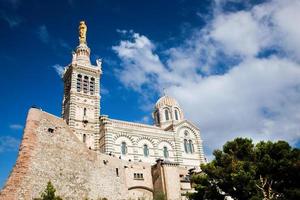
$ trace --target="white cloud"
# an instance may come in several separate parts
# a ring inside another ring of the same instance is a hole
[[[17,130],[23,129],[23,126],[19,124],[12,124],[8,127],[10,127],[10,129]]]
[[[129,31],[122,29],[116,29],[117,32],[121,34],[125,35],[129,33],[131,34],[134,33],[133,30],[129,30]]]
[[[258,22],[256,21],[255,17],[251,12],[243,11],[239,11],[239,12],[227,14],[220,14],[212,23],[211,38],[217,42],[222,46],[223,44],[224,52],[228,54],[234,54],[244,56],[254,56],[258,54],[260,50],[267,45],[268,41],[269,34],[267,29]]]
[[[151,77],[156,73],[164,73],[165,70],[157,55],[152,53],[156,46],[145,36],[134,33],[132,36],[133,41],[121,41],[119,45],[113,47],[113,49],[123,61],[123,70],[119,72],[121,80],[126,86],[131,87],[138,89],[142,86],[150,83]]]
[[[123,84],[141,93],[143,97],[147,95],[152,96],[148,89],[160,92],[164,86],[170,95],[175,97],[180,103],[184,110],[186,117],[194,122],[200,127],[202,136],[208,155],[214,148],[219,148],[227,141],[237,137],[251,137],[254,141],[265,140],[286,140],[293,144],[300,140],[300,63],[300,26],[296,25],[300,6],[299,1],[294,0],[284,1],[274,0],[253,7],[247,10],[228,13],[218,11],[207,25],[196,31],[180,45],[167,49],[165,53],[166,59],[162,60],[156,51],[155,44],[146,36],[135,33],[130,40],[122,40],[118,46],[114,46],[113,49],[122,61],[123,69],[117,73]],[[214,69],[220,69],[220,63],[226,64],[226,70],[221,74],[214,73]],[[271,56],[266,54],[266,50],[274,51]]]
[[[101,95],[109,95],[109,90],[101,85],[100,91]]]
[[[283,48],[290,54],[300,62],[300,27],[297,19],[300,19],[300,0],[289,0],[283,1],[277,0],[270,4],[265,4],[255,9],[255,12],[261,14],[263,18],[268,18],[273,27],[272,28],[272,32],[275,42]]]
[[[18,149],[18,145],[19,147],[20,140],[10,136],[0,136],[0,153],[11,151],[17,151]]]
[[[49,31],[46,25],[40,25],[35,31],[35,33],[40,41],[45,44],[49,45],[49,47],[53,49],[55,52],[59,49],[63,49],[70,50],[72,49],[70,45],[67,43],[65,39],[54,37],[51,36]]]
[[[62,39],[58,39],[58,46],[60,46],[68,50],[71,50],[72,49],[70,45],[65,41]]]
[[[222,145],[226,141],[239,136],[252,137],[255,141],[262,140],[270,140],[285,139],[292,143],[296,142],[300,137],[299,115],[300,101],[299,89],[300,85],[300,66],[295,63],[289,61],[276,58],[268,59],[257,59],[245,61],[225,74],[217,76],[210,76],[194,83],[188,82],[178,87],[173,87],[169,88],[169,93],[178,99],[184,109],[186,116],[196,122],[201,130],[203,139],[206,141],[205,145],[211,150]]]
[[[37,34],[40,40],[44,43],[48,43],[50,38],[48,30],[46,26],[44,25],[42,25],[38,27]]]
[[[1,18],[5,21],[7,22],[10,27],[10,28],[14,28],[18,26],[22,21],[22,20],[19,16],[15,15],[11,15],[3,11],[0,11],[0,18]]]
[[[151,118],[148,116],[143,116],[138,122],[137,120],[138,123],[149,124],[151,123]]]
[[[60,77],[62,77],[64,72],[64,67],[58,64],[56,64],[52,66]]]

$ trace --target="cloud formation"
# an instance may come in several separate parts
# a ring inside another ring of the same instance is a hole
[[[70,50],[72,49],[68,43],[64,40],[60,38],[53,37],[50,33],[50,32],[45,24],[38,26],[35,32],[35,33],[40,41],[45,44],[49,45],[53,50],[57,51],[57,50],[62,48],[63,49]]]
[[[183,108],[186,116],[200,127],[207,153],[211,153],[213,149],[218,148],[226,141],[238,137],[252,137],[254,141],[265,140],[286,140],[294,145],[300,138],[300,77],[300,27],[295,19],[300,19],[300,2],[295,0],[282,1],[274,0],[251,7],[246,10],[224,12],[217,1],[214,14],[205,27],[200,27],[195,31],[180,45],[165,50],[166,59],[162,60],[153,42],[145,36],[134,32],[128,40],[123,40],[112,49],[119,55],[123,69],[117,72],[121,82],[127,87],[131,88],[146,95],[149,90],[161,92],[161,88],[165,87],[169,94],[177,99]]]
[[[56,64],[52,66],[55,70],[56,72],[59,76],[60,77],[62,77],[64,72],[64,67],[58,64]]]
[[[12,124],[8,127],[11,129],[15,130],[19,130],[23,129],[23,126],[19,124]]]
[[[9,14],[6,12],[2,10],[0,10],[0,19],[2,19],[6,22],[7,22],[10,28],[14,28],[18,26],[22,21],[22,20],[19,16],[15,14],[16,15]]]
[[[17,139],[13,137],[9,136],[0,136],[0,153],[12,151],[17,151],[18,149],[18,145],[19,147],[20,140]]]
[[[37,34],[39,38],[42,42],[46,44],[48,43],[50,38],[48,30],[46,26],[44,25],[42,25],[38,27]]]
[[[137,90],[143,85],[147,83],[150,84],[151,82],[151,76],[157,74],[163,74],[165,71],[163,64],[160,61],[158,55],[154,54],[153,51],[155,49],[155,45],[145,36],[141,35],[137,33],[133,33],[132,36],[133,41],[121,41],[119,45],[112,48],[118,55],[122,60],[124,68],[123,70],[119,72],[120,77],[122,82],[126,84],[126,86],[131,87]],[[134,72],[135,76],[131,76]]]

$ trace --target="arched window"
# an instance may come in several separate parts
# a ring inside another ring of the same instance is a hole
[[[77,76],[77,92],[81,92],[82,88],[82,76],[83,75],[79,74]]]
[[[84,93],[88,93],[89,81],[89,80],[88,76],[84,76],[83,85],[83,89]]]
[[[179,120],[178,114],[178,110],[176,108],[175,111],[175,119],[178,120]]]
[[[158,110],[156,113],[157,124],[158,123],[160,123],[160,115]]]
[[[83,143],[86,143],[86,134],[83,134]]]
[[[92,77],[90,83],[90,94],[93,95],[95,91],[95,78]]]
[[[184,147],[185,153],[188,153],[188,144],[187,139],[184,139]]]
[[[126,155],[127,153],[127,147],[126,142],[122,142],[121,147],[121,151],[122,155]]]
[[[85,107],[83,111],[85,111],[83,113],[85,117],[86,115],[86,113],[87,109]]]
[[[143,147],[144,155],[146,157],[150,156],[149,155],[149,149],[147,144],[146,143]]]
[[[168,120],[169,120],[169,112],[166,108],[165,110],[165,119]]]
[[[169,153],[167,147],[163,147],[163,150],[164,158],[168,158],[169,157]]]
[[[189,140],[189,149],[190,153],[194,153],[194,146],[192,140]]]

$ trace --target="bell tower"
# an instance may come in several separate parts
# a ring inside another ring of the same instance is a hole
[[[90,49],[87,45],[86,38],[87,27],[84,21],[81,21],[78,28],[79,34],[79,44],[72,54],[72,62],[66,67],[63,75],[64,87],[64,93],[62,105],[62,117],[73,131],[75,135],[91,149],[97,149],[98,144],[97,143],[99,135],[99,126],[100,104],[100,78],[102,73],[101,60],[96,60],[97,65],[92,65],[90,59]]]

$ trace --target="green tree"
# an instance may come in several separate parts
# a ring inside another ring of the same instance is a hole
[[[193,184],[194,182],[193,186],[194,186],[196,191],[199,191],[196,193],[188,193],[187,195],[189,199],[209,199],[220,200],[224,200],[224,195],[220,194],[219,190],[218,189],[215,184],[212,184],[210,183],[207,175],[203,173],[200,174],[196,175],[195,175],[191,177]],[[206,192],[206,191],[210,191],[211,192]]]
[[[56,190],[50,181],[47,184],[47,186],[43,193],[41,194],[41,198],[37,198],[34,200],[62,200],[62,198],[58,196],[55,195]]]
[[[154,196],[153,199],[156,200],[166,200],[166,197],[164,193],[162,192],[154,192]]]
[[[191,199],[224,199],[225,196],[230,196],[235,199],[244,200],[251,200],[262,199],[267,200],[276,199],[289,200],[300,199],[300,187],[299,183],[300,177],[300,153],[299,149],[291,147],[287,142],[279,141],[274,143],[270,142],[261,142],[254,146],[251,139],[238,138],[228,142],[223,146],[223,150],[215,150],[213,154],[215,156],[214,160],[207,164],[201,166],[203,173],[196,175],[192,177],[197,193],[189,195]]]

